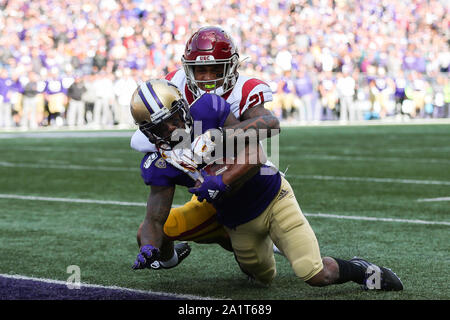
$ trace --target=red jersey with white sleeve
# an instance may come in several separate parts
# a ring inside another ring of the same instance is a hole
[[[231,111],[237,119],[240,119],[241,115],[247,110],[253,107],[273,100],[272,91],[268,84],[258,79],[240,75],[239,76],[233,88],[221,96],[230,104]],[[170,81],[177,86],[190,106],[196,98],[188,88],[184,70],[180,69],[181,70],[174,71],[168,74],[165,79]],[[133,136],[130,144],[133,149],[144,153],[157,151],[155,147],[142,132],[138,129]]]

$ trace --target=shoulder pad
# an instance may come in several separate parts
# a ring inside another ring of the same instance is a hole
[[[263,104],[266,102],[274,100],[272,96],[272,91],[269,85],[263,81],[254,78],[250,78],[242,84],[242,97],[240,101],[239,108],[239,115],[240,115],[247,110],[257,105]]]

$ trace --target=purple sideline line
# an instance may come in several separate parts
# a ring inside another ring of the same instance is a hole
[[[64,284],[42,282],[37,280],[9,278],[0,276],[0,300],[186,300],[186,298],[176,297],[168,295],[139,292],[135,292],[126,290],[108,288],[88,287],[81,285],[81,289],[70,289]]]

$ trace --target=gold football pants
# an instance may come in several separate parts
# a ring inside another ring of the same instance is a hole
[[[229,234],[236,257],[242,268],[251,274],[262,283],[270,284],[276,274],[276,268],[273,250],[273,242],[282,251],[289,261],[296,275],[304,281],[309,280],[323,269],[322,261],[317,239],[307,220],[304,216],[296,199],[293,191],[288,181],[282,178],[282,183],[278,194],[262,214],[254,219],[233,229],[225,228]]]
[[[218,243],[223,245],[224,241],[229,243],[229,238],[223,226],[217,222],[217,217],[215,208],[209,203],[207,201],[199,202],[194,194],[190,201],[180,207],[172,208],[164,225],[164,232],[168,238],[172,240],[193,241],[200,243]]]

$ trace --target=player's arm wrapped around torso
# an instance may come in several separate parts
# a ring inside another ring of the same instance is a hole
[[[208,175],[222,175],[222,180],[224,184],[228,186],[227,191],[223,196],[222,199],[226,199],[236,193],[248,181],[257,174],[259,173],[261,166],[265,163],[267,158],[261,146],[257,143],[248,143],[240,148],[238,147],[236,151],[230,156],[221,158],[203,168]],[[228,155],[225,150],[223,154]]]

